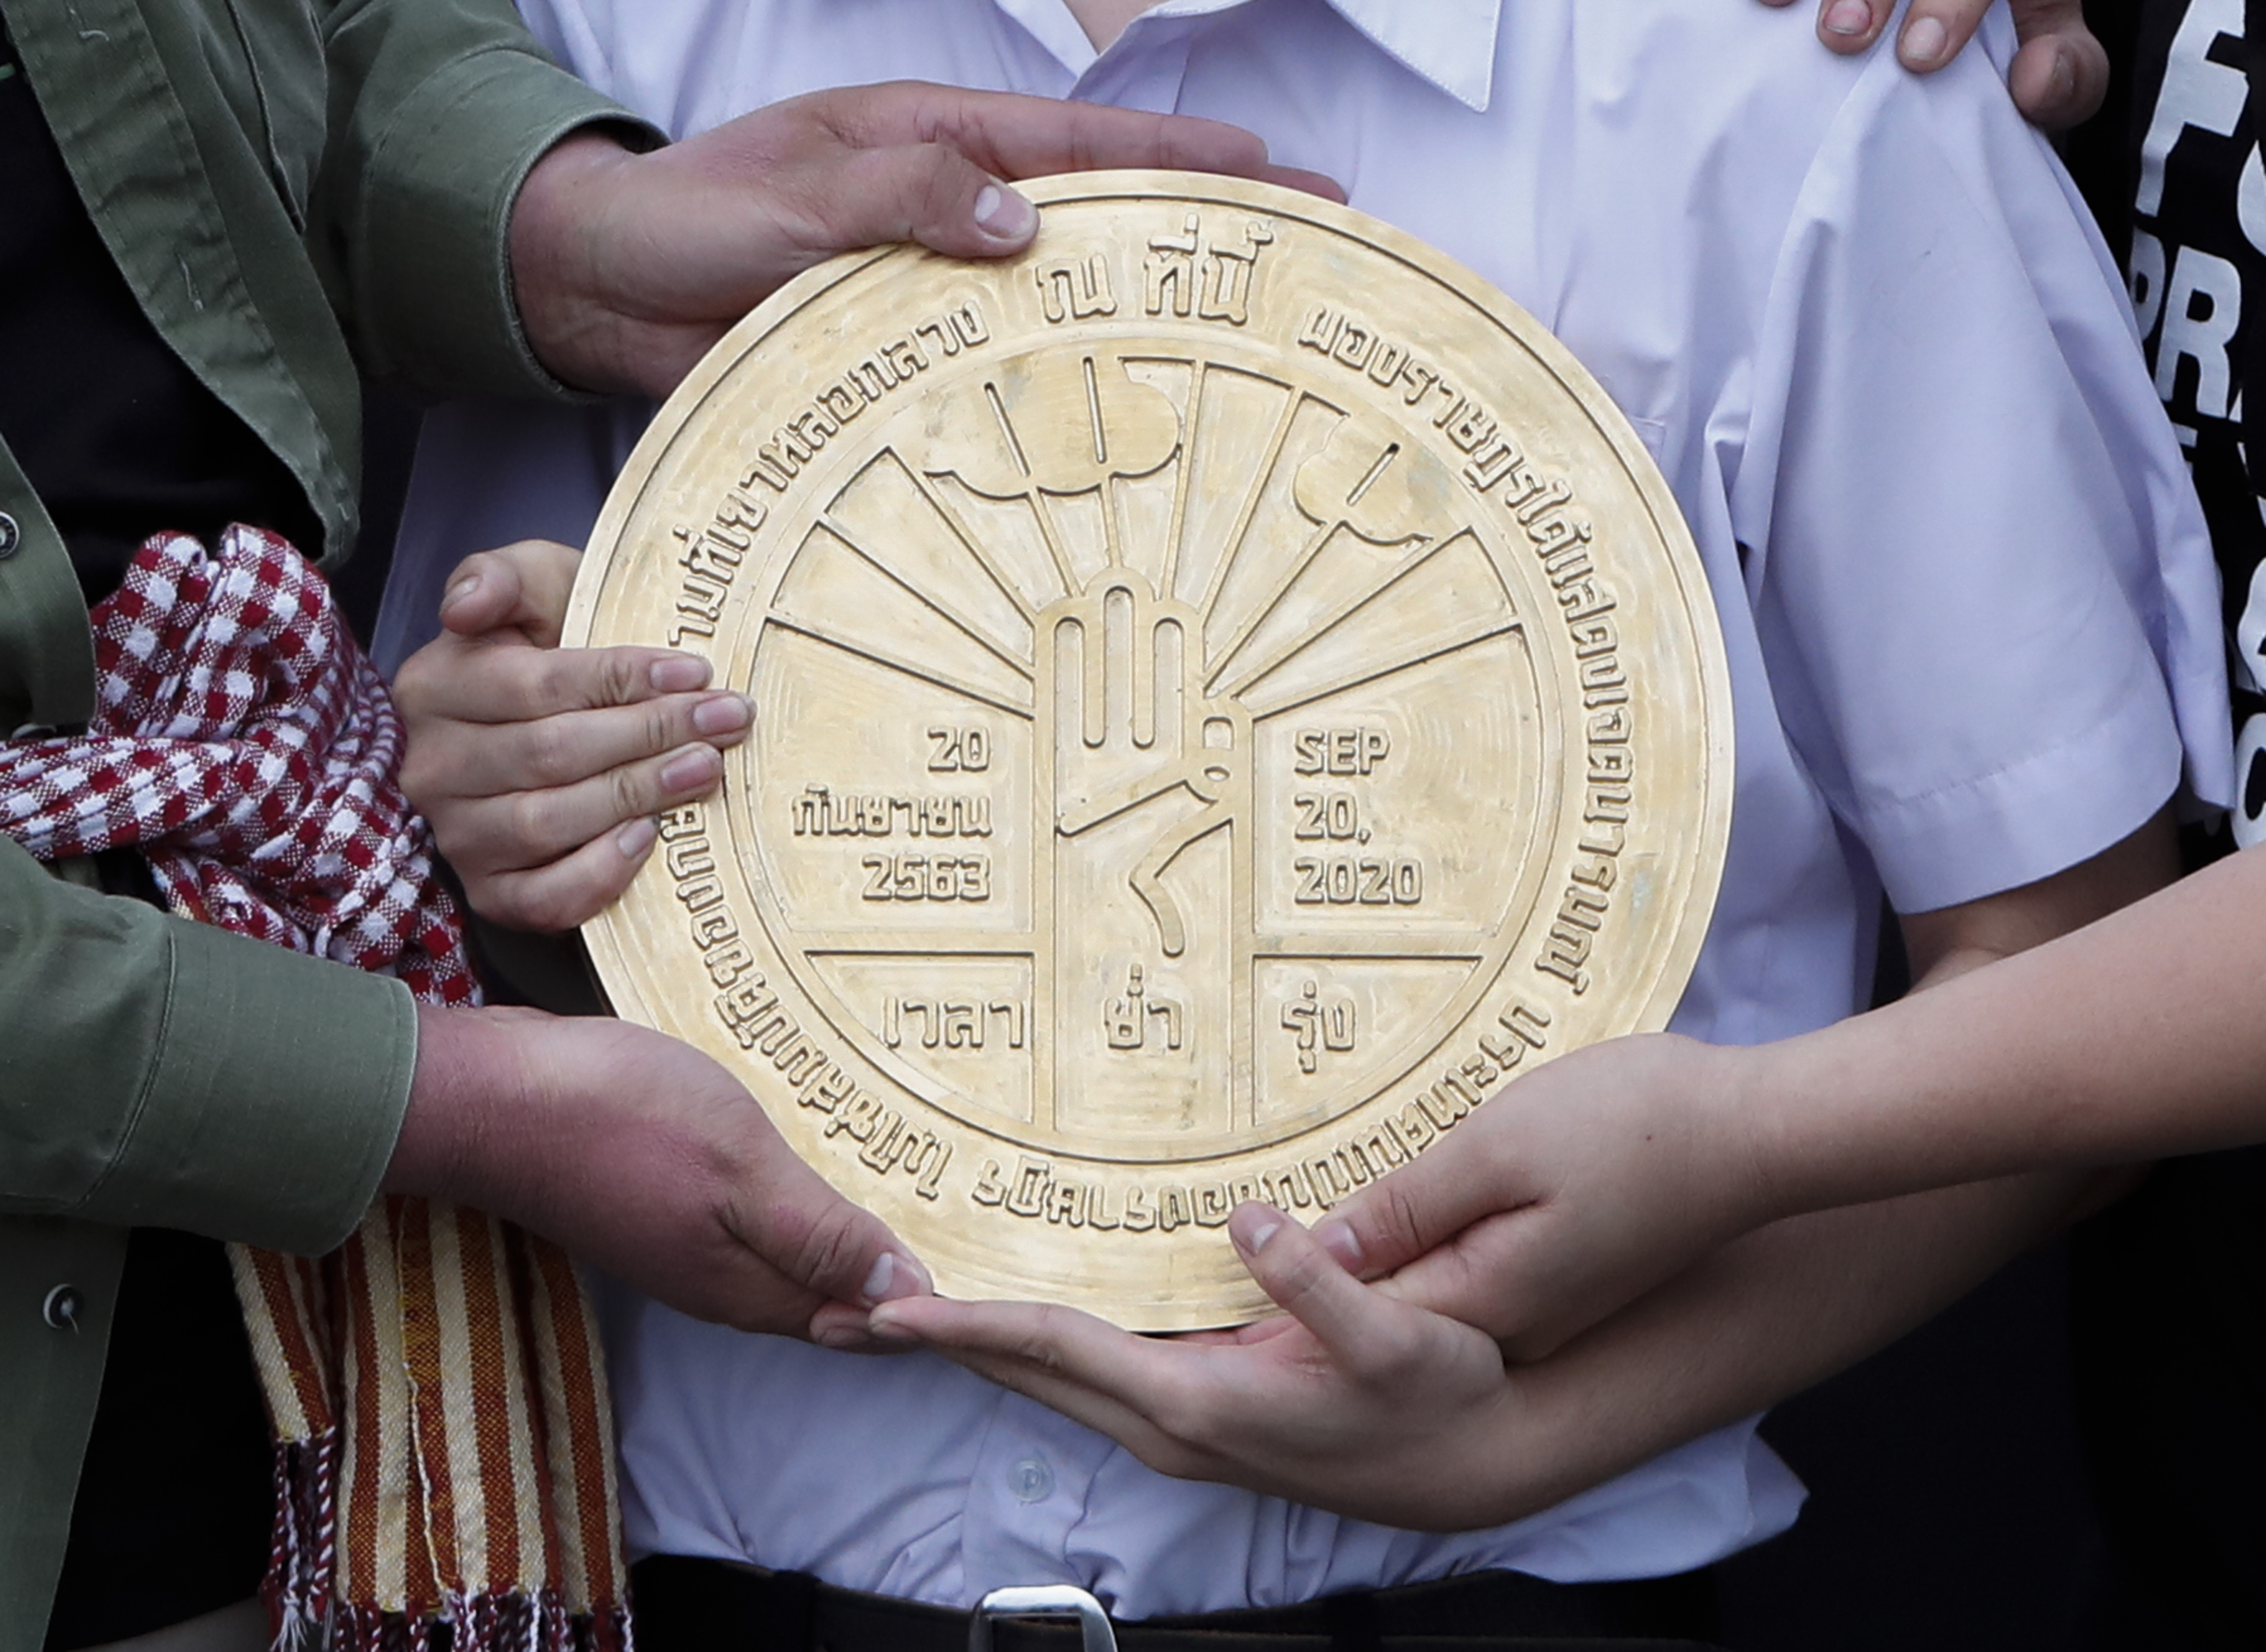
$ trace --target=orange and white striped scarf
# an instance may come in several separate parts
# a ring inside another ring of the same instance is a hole
[[[236,1280],[277,1441],[278,1509],[267,1594],[279,1648],[426,1648],[445,1622],[454,1652],[534,1647],[606,1652],[629,1645],[608,1396],[594,1320],[570,1260],[554,1246],[486,1215],[413,1198],[384,1197],[340,1249],[318,1259],[230,1246]],[[85,735],[0,742],[0,828],[44,859],[137,847],[174,912],[401,979],[426,1003],[476,1004],[458,911],[433,871],[428,831],[397,786],[402,727],[384,685],[340,621],[322,578],[283,540],[239,525],[211,552],[189,536],[158,536],[142,547],[120,588],[93,610],[99,704]]]

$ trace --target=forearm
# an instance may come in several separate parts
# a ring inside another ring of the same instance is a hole
[[[453,394],[537,394],[558,390],[523,333],[509,263],[508,225],[523,179],[564,136],[597,122],[630,144],[657,144],[660,135],[550,62],[506,0],[332,0],[321,17],[332,86],[327,154],[311,203],[309,242],[333,303],[367,373]]]
[[[2065,1173],[1957,1188],[1783,1221],[1743,1237],[1538,1363],[1509,1368],[1509,1402],[1475,1449],[1495,1463],[1480,1482],[1502,1488],[1499,1499],[1463,1514],[1497,1521],[1545,1508],[1691,1438],[1759,1410],[1863,1358],[1958,1297],[2068,1215],[2087,1194],[2090,1177]]]
[[[1736,1112],[1774,1212],[1807,1210],[2037,1167],[2129,1162],[2266,1138],[2266,1020],[2257,1004],[2266,967],[2266,856],[2239,854],[2087,928],[1881,1010],[1780,1045],[1721,1054],[1710,1103]]]

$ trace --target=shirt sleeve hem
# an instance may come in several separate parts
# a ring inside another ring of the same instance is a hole
[[[1891,904],[1902,914],[1933,911],[2036,882],[2098,855],[2146,823],[2179,791],[2182,777],[2182,742],[2160,684],[2154,693],[2133,693],[2116,716],[2078,736],[1978,777],[1911,798],[1868,804],[1860,826]]]

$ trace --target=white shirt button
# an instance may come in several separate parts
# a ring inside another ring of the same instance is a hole
[[[1055,1478],[1052,1469],[1044,1458],[1034,1455],[1019,1459],[1008,1471],[1007,1482],[1009,1488],[1017,1500],[1027,1504],[1039,1502],[1049,1495],[1054,1488]]]

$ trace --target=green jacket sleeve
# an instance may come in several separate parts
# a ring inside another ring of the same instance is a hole
[[[325,1251],[349,1233],[374,1195],[399,1128],[415,1058],[415,1008],[401,983],[171,917],[138,902],[111,898],[59,880],[9,839],[0,837],[0,1214],[67,1216],[112,1224],[165,1225],[298,1252]]]
[[[9,0],[11,33],[81,195],[157,333],[302,481],[333,558],[351,544],[356,511],[359,402],[349,338],[368,368],[440,391],[556,393],[522,337],[509,287],[506,226],[520,183],[544,148],[576,126],[613,121],[637,143],[653,135],[545,60],[504,0]],[[66,882],[0,836],[0,1652],[38,1652],[97,1396],[128,1225],[160,1224],[299,1252],[325,1250],[349,1232],[371,1200],[397,1137],[416,1058],[416,1012],[401,984],[186,923]],[[55,527],[0,442],[0,738],[84,722],[95,699],[86,614]]]
[[[340,0],[324,22],[331,91],[327,149],[311,207],[311,242],[333,302],[366,371],[457,394],[559,393],[525,340],[510,285],[507,230],[517,190],[539,156],[570,130],[596,122],[617,123],[623,141],[637,148],[658,144],[660,135],[552,63],[520,24],[509,0]]]

